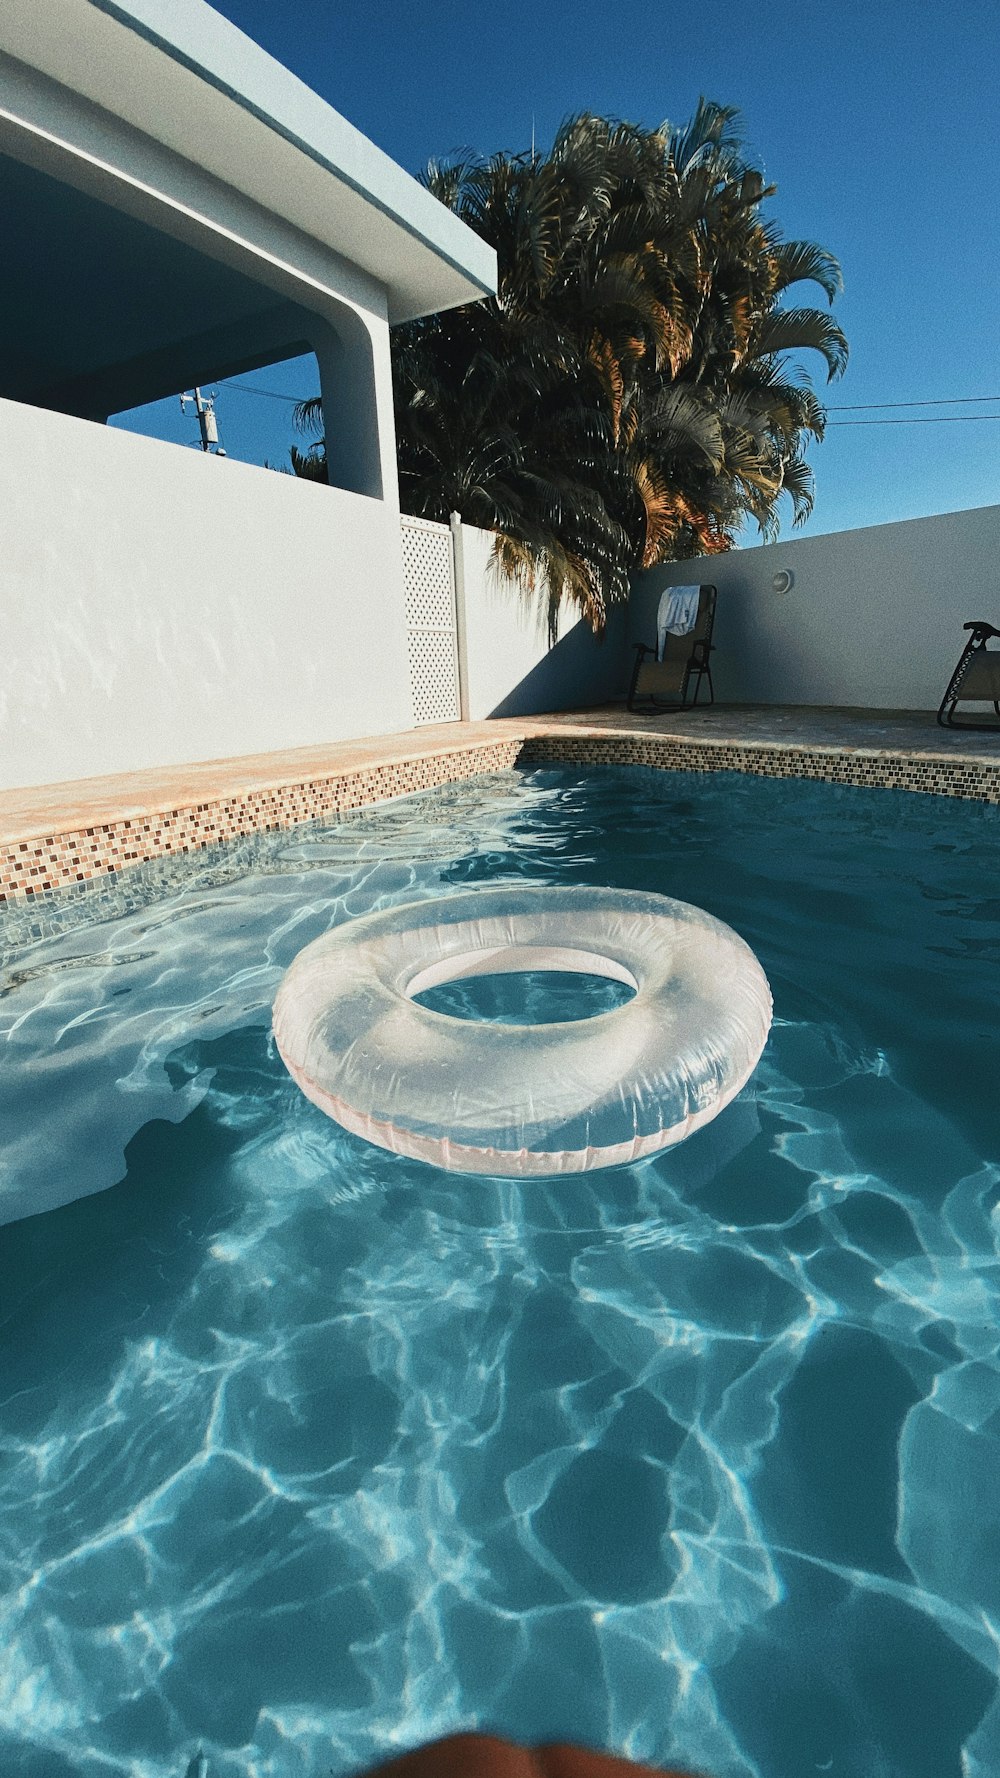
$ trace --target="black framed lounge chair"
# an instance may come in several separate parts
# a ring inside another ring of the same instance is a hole
[[[992,638],[1000,638],[1000,630],[981,619],[962,626],[969,637],[947,687],[936,718],[942,726],[971,729],[1000,729],[1000,650],[990,650],[987,645]],[[961,721],[955,718],[955,708],[958,703],[991,703],[997,720]]]
[[[714,702],[710,660],[717,591],[715,585],[703,585],[698,588],[699,596],[696,616],[693,628],[683,635],[666,633],[659,658],[657,644],[636,644],[636,659],[628,695],[628,709],[633,712],[641,701],[646,701],[647,707],[665,710],[683,708],[689,704],[697,704],[703,680],[707,682],[710,703]]]

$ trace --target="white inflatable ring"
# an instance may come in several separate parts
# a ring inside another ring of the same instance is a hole
[[[591,888],[516,888],[506,885],[390,909],[339,926],[298,954],[282,982],[274,1005],[274,1033],[283,1062],[309,1099],[347,1129],[387,1149],[446,1169],[494,1175],[548,1175],[632,1162],[678,1142],[716,1116],[744,1085],[760,1057],[771,1023],[771,998],[765,975],[751,950],[728,926],[689,904],[647,893]],[[541,1025],[496,1025],[452,1018],[415,1004],[413,996],[441,982],[477,975],[529,970],[566,970],[612,977],[636,989],[629,1003],[586,1020]]]

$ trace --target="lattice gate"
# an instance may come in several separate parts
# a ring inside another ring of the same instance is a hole
[[[416,725],[460,719],[460,699],[453,543],[450,526],[405,516],[401,520],[405,605],[413,711]]]

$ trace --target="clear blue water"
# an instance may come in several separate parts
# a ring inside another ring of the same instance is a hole
[[[15,958],[0,995],[0,1200],[10,1213],[50,1205],[0,1231],[0,1771],[7,1778],[179,1778],[200,1743],[213,1778],[328,1778],[450,1729],[483,1725],[526,1741],[565,1737],[726,1778],[995,1778],[1000,1768],[1000,1361],[998,1355],[1000,816],[942,799],[723,777],[552,770],[429,792],[327,830],[275,837],[231,858],[192,865],[188,886],[115,922],[69,929]],[[269,1003],[293,954],[334,922],[399,901],[501,881],[616,884],[690,899],[732,924],[758,952],[775,992],[776,1026],[759,1070],[737,1103],[681,1148],[635,1169],[525,1185],[447,1175],[366,1147],[318,1114],[286,1076],[269,1037]]]

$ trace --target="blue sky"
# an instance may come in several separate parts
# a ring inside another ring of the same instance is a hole
[[[912,409],[922,417],[1000,413],[1000,338],[997,324],[1000,218],[996,197],[1000,8],[991,0],[772,0],[766,5],[666,0],[421,0],[217,0],[217,9],[290,68],[409,171],[462,146],[489,152],[548,143],[563,116],[584,109],[653,124],[687,119],[701,94],[742,109],[751,144],[778,192],[770,207],[787,235],[816,239],[840,257],[847,287],[834,310],[852,345],[848,373],[823,393],[832,405],[997,396],[992,405]],[[820,532],[1000,502],[1000,420],[942,424],[837,425],[810,454],[818,483],[816,512],[804,530]],[[223,431],[259,443],[266,433],[275,461],[292,435],[288,405],[223,389],[218,402]],[[304,366],[259,372],[255,383],[298,394]],[[902,412],[830,414],[831,421],[908,418]],[[812,286],[800,286],[795,301],[826,301]]]

